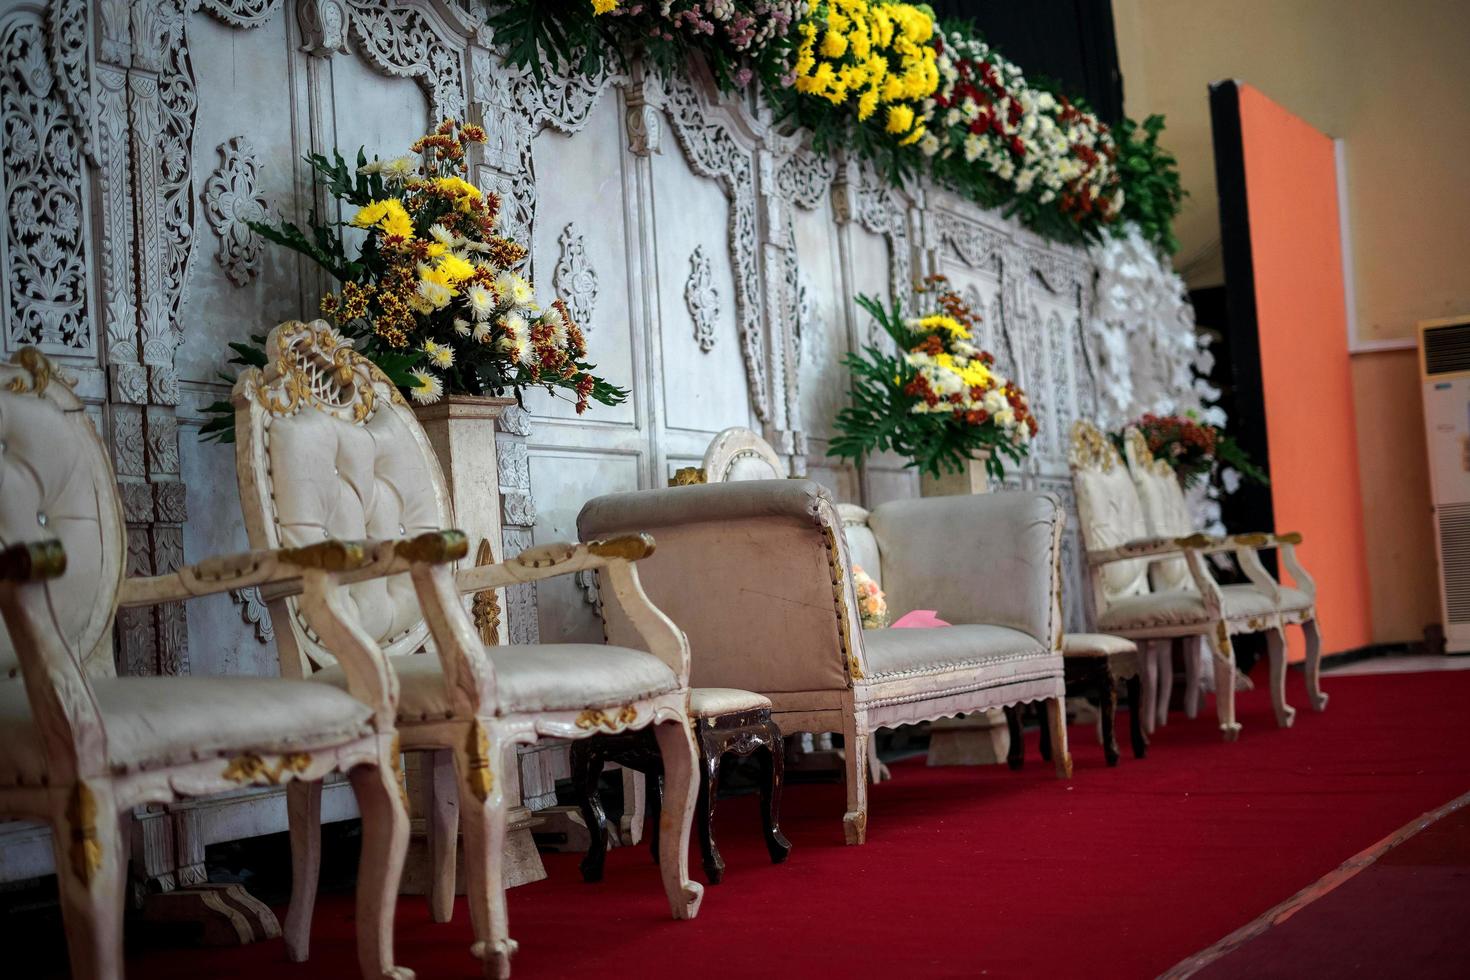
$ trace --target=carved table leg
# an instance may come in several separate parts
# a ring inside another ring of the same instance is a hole
[[[662,800],[662,777],[660,771],[650,771],[645,774],[645,793],[647,820],[645,825],[651,856],[655,866],[660,862],[660,851],[659,847]]]
[[[764,750],[757,753],[762,771],[761,796],[761,811],[764,834],[769,854],[773,863],[782,864],[789,854],[791,845],[781,832],[779,825],[780,801],[784,776],[784,753],[782,736],[776,724],[768,720],[765,726],[768,745]]]
[[[1039,753],[1042,761],[1049,762],[1052,760],[1052,749],[1050,728],[1044,717],[1039,728]]]
[[[1021,715],[1022,705],[1012,705],[1004,707],[1010,743],[1007,756],[1007,764],[1011,770],[1018,771],[1022,769],[1024,762],[1024,739]]]
[[[607,843],[606,816],[600,798],[599,783],[603,765],[603,753],[596,737],[574,742],[570,749],[569,764],[578,804],[589,832],[589,848],[580,866],[583,881],[590,883],[601,881],[603,877]]]
[[[1111,767],[1118,764],[1120,756],[1115,734],[1116,690],[1114,681],[1110,673],[1107,673],[1101,685],[1100,694],[1100,711],[1103,749],[1107,765]]]
[[[1146,757],[1148,741],[1144,732],[1141,705],[1141,678],[1136,674],[1126,679],[1126,693],[1130,718],[1130,735],[1133,753],[1136,759],[1142,759]]]
[[[700,783],[695,818],[697,823],[703,863],[709,884],[720,884],[723,875],[724,863],[714,840],[713,821],[718,791],[718,780],[723,748],[723,739],[719,733],[707,730],[701,734],[698,740],[700,757]]]

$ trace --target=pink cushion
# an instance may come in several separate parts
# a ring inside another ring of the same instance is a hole
[[[914,610],[904,615],[891,624],[889,628],[933,628],[950,626],[951,624],[938,618],[936,610]]]

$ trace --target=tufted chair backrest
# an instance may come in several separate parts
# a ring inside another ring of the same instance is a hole
[[[1089,421],[1079,420],[1073,424],[1069,457],[1084,547],[1090,551],[1103,550],[1149,536],[1150,532],[1131,477],[1121,458],[1107,437]],[[1149,592],[1148,560],[1138,559],[1108,563],[1093,573],[1099,577],[1100,597],[1104,602]]]
[[[80,400],[37,351],[28,347],[16,353],[10,364],[0,364],[0,547],[47,539],[60,539],[67,557],[66,573],[44,583],[58,632],[81,667],[95,677],[115,674],[111,643],[111,626],[124,569],[126,539],[118,492],[105,450]],[[0,627],[0,682],[18,678],[18,660],[8,632]]]
[[[268,367],[244,371],[235,384],[237,474],[251,548],[295,547],[326,539],[390,539],[453,526],[451,506],[440,466],[415,416],[391,381],[326,322],[291,321],[273,328],[267,340]],[[388,654],[412,653],[423,645],[429,633],[408,574],[354,584],[348,589],[361,623]],[[335,662],[303,620],[294,600],[287,599],[291,635],[298,652],[318,667]]]
[[[1133,426],[1125,431],[1125,453],[1129,471],[1135,485],[1150,534],[1162,537],[1190,535],[1197,531],[1180,483],[1172,467],[1165,461],[1154,457],[1142,433]],[[1187,564],[1182,558],[1169,558],[1154,563],[1150,576],[1155,590],[1198,591]]]
[[[706,482],[715,483],[778,479],[785,479],[787,473],[778,454],[761,436],[746,427],[732,427],[721,431],[712,440],[704,455],[703,466]]]

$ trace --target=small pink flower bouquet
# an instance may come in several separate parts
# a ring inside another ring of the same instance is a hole
[[[855,591],[857,595],[861,624],[864,629],[880,629],[888,626],[888,612],[885,593],[871,577],[864,572],[861,566],[854,564],[852,567]]]

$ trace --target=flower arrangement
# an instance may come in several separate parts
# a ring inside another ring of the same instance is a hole
[[[888,626],[888,611],[885,594],[875,581],[859,565],[852,565],[854,588],[857,597],[862,629],[880,629]]]
[[[935,91],[939,83],[932,11],[912,4],[856,0],[820,0],[796,29],[797,40],[789,70],[781,79],[792,87],[775,86],[768,94],[782,117],[790,117],[813,131],[818,150],[847,143],[852,136],[861,145],[872,147],[909,147],[927,135],[920,103]]]
[[[635,46],[665,73],[683,65],[695,51],[704,56],[718,81],[725,87],[745,87],[756,75],[756,65],[770,50],[780,48],[795,24],[805,16],[809,4],[801,0],[548,0],[491,3],[488,21],[511,63],[528,67],[540,78],[544,70],[543,58],[562,68],[574,66],[588,75],[602,69],[605,51],[620,59],[622,49]]]
[[[1171,229],[1183,199],[1176,164],[1156,142],[1164,120],[1122,121],[1116,134],[1082,105],[1026,79],[1020,69],[983,41],[973,24],[955,21],[938,30],[928,5],[874,0],[483,0],[496,39],[509,62],[542,75],[546,63],[587,73],[600,71],[607,54],[619,60],[630,47],[664,74],[681,69],[692,57],[702,58],[724,88],[743,86],[756,77],[777,118],[807,128],[818,151],[841,146],[873,162],[896,183],[928,167],[937,180],[985,206],[1001,208],[1041,234],[1064,241],[1092,241],[1135,221],[1150,241],[1171,252],[1178,249]]]
[[[1219,466],[1229,467],[1239,472],[1242,477],[1262,485],[1269,485],[1268,475],[1254,464],[1243,448],[1220,428],[1200,420],[1193,411],[1166,416],[1145,414],[1132,423],[1140,432],[1154,457],[1169,463],[1186,490],[1205,480],[1213,479]],[[1121,450],[1123,435],[1119,432],[1113,436]]]
[[[935,40],[941,81],[938,90],[923,103],[923,121],[929,132],[919,141],[919,149],[931,159],[935,175],[989,207],[1001,206],[1034,228],[1047,226],[1059,238],[1116,220],[1126,198],[1115,163],[1117,151],[1107,125],[1066,98],[1028,84],[1019,67],[1000,56],[982,40],[954,26]]]
[[[628,393],[593,374],[582,331],[561,300],[538,306],[532,283],[515,271],[527,254],[525,247],[496,233],[501,199],[466,181],[466,148],[487,138],[482,128],[447,120],[412,144],[411,155],[369,162],[361,149],[354,169],[340,155],[307,157],[316,177],[352,216],[345,222],[309,220],[310,233],[291,223],[250,225],[264,237],[312,259],[335,278],[339,286],[320,298],[320,311],[417,404],[432,404],[445,394],[496,395],[538,387],[571,394],[579,414],[594,400],[611,406],[624,400]],[[215,415],[202,429],[201,436],[229,439],[233,422],[230,403],[219,401],[205,410]],[[264,365],[263,337],[250,344],[231,344],[237,355],[231,362]],[[361,244],[350,246],[346,228],[355,229]]]
[[[934,313],[905,319],[896,301],[890,310],[871,297],[859,296],[856,301],[876,319],[898,348],[893,354],[871,345],[843,359],[854,377],[853,404],[837,413],[838,435],[829,446],[829,455],[858,461],[872,453],[889,449],[911,458],[911,464],[938,477],[942,470],[960,472],[981,450],[990,450],[986,467],[996,479],[1004,476],[1003,456],[1020,463],[1039,427],[1021,388],[994,369],[994,357],[972,343],[978,318],[940,275],[924,280],[920,295],[934,294]]]

